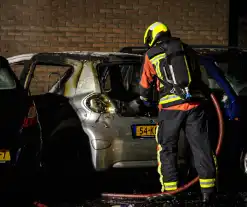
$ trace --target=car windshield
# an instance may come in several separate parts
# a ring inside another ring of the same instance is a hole
[[[16,87],[16,83],[14,78],[10,72],[9,69],[5,68],[1,67],[3,68],[0,68],[0,90],[4,90],[17,88]]]

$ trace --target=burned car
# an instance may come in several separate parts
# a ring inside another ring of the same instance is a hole
[[[49,88],[45,94],[31,96],[35,102],[43,131],[44,151],[44,163],[51,167],[72,171],[73,167],[78,166],[85,166],[85,163],[90,162],[93,164],[93,169],[97,171],[105,171],[111,168],[132,168],[153,167],[157,165],[156,156],[156,148],[155,133],[157,117],[157,109],[144,109],[138,112],[132,109],[129,103],[133,100],[139,97],[139,86],[140,72],[143,56],[136,54],[130,54],[122,52],[111,53],[97,52],[63,52],[59,53],[47,53],[31,54],[22,56],[26,61],[20,78],[26,90],[28,90],[32,81],[35,81],[35,71],[38,64],[43,65],[51,65],[56,67],[67,66],[63,73],[55,83]],[[216,94],[222,105],[222,110],[227,104],[232,106],[232,99],[237,96],[235,92],[224,75],[220,75],[221,79],[214,79],[208,72],[207,68],[212,66],[213,70],[218,70],[216,65],[211,60],[211,66],[206,66],[202,63],[201,68],[204,73],[203,79]],[[179,163],[185,163],[184,152],[185,145],[183,139],[181,139],[179,148],[181,149],[179,159]],[[155,90],[150,95],[153,100],[158,100],[158,95]],[[230,117],[226,114],[226,119],[235,120],[239,116],[235,114]],[[205,55],[203,54],[212,50],[207,49],[201,52],[202,59]],[[12,64],[19,58],[12,58]],[[213,50],[217,55],[217,50]],[[210,62],[207,58],[206,62]]]
[[[43,53],[32,55],[31,54],[25,65],[20,78],[23,82],[24,86],[28,91],[37,64],[53,65],[57,66],[66,65],[68,68],[55,84],[52,86],[46,94],[32,96],[35,102],[39,115],[44,137],[44,148],[47,153],[49,158],[54,157],[54,163],[58,163],[57,160],[62,160],[71,165],[77,158],[80,144],[87,145],[90,149],[91,158],[94,168],[99,171],[105,170],[111,167],[118,168],[131,167],[156,166],[155,122],[156,117],[148,116],[144,113],[136,116],[130,108],[128,108],[128,103],[139,96],[138,91],[139,90],[138,79],[142,60],[140,55],[132,55],[120,53],[108,53],[66,52],[64,53]],[[143,128],[144,134],[140,134]],[[82,166],[85,161],[81,161]]]

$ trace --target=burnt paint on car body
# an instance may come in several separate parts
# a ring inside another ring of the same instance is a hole
[[[34,72],[35,69],[34,64],[42,63],[43,64],[63,65],[67,64],[75,68],[73,73],[70,78],[74,80],[77,87],[71,90],[71,86],[65,85],[67,93],[63,92],[62,95],[69,98],[69,102],[76,112],[81,121],[81,125],[88,137],[90,144],[92,159],[94,168],[99,171],[105,170],[111,167],[121,168],[126,167],[143,167],[156,166],[156,144],[155,140],[134,140],[129,127],[133,124],[147,124],[150,122],[150,118],[146,117],[122,117],[116,113],[112,114],[108,113],[102,114],[94,112],[87,107],[87,99],[96,94],[102,94],[103,92],[98,79],[98,72],[96,68],[97,64],[102,62],[115,64],[129,62],[138,62],[141,66],[141,56],[137,55],[120,53],[74,52],[64,52],[62,53],[52,53],[30,54],[29,66],[25,68],[22,73],[26,77],[25,81],[31,81],[31,74],[27,75],[29,71]],[[17,58],[12,57],[9,62],[13,63],[19,58]],[[49,93],[53,93],[55,86],[50,89]],[[76,75],[74,71],[79,71]],[[28,59],[26,55],[25,57],[26,61]],[[22,61],[21,58],[17,61]],[[90,79],[90,81],[84,81]]]

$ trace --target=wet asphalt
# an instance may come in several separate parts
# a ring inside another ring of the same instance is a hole
[[[101,206],[106,207],[110,206],[119,207],[154,207],[162,206],[166,207],[198,206],[233,206],[231,207],[240,206],[247,206],[247,185],[247,180],[243,173],[232,175],[230,177],[225,172],[226,177],[219,183],[218,191],[212,204],[205,205],[201,203],[199,186],[197,184],[185,191],[175,196],[166,196],[149,199],[128,199],[124,198],[114,199],[103,199],[98,195],[103,192],[136,194],[145,193],[153,193],[161,191],[157,173],[155,169],[141,170],[127,170],[121,170],[107,173],[107,175],[104,175],[89,187],[88,185],[87,192],[83,191],[76,196],[63,202],[60,201],[74,191],[80,192],[79,187],[66,187],[63,193],[59,192],[60,196],[55,196],[57,199],[51,199],[46,201],[48,207],[67,207],[92,206],[96,207]],[[232,182],[228,186],[226,180],[234,179],[237,182]],[[83,197],[83,199],[79,201],[74,197]],[[96,187],[96,191],[91,187]],[[83,183],[79,184],[82,188]],[[236,183],[235,187],[232,183]],[[84,186],[87,185],[84,181]],[[189,181],[192,178],[188,178]]]
[[[6,205],[1,202],[0,207],[17,206],[24,206],[28,207],[32,201],[39,201],[49,207],[101,207],[106,207],[110,206],[119,207],[157,207],[162,206],[166,207],[199,206],[214,206],[219,207],[228,206],[233,207],[238,206],[242,207],[247,206],[247,177],[242,173],[229,174],[225,170],[221,174],[223,178],[219,179],[217,195],[212,205],[203,205],[200,200],[200,192],[198,184],[175,196],[168,196],[158,197],[154,199],[128,199],[124,198],[116,199],[101,199],[100,194],[104,192],[115,193],[125,193],[130,194],[151,193],[160,192],[160,187],[159,178],[156,169],[127,169],[108,172],[97,177],[92,174],[88,177],[84,177],[56,174],[48,177],[40,176],[33,177],[28,174],[15,179],[8,173],[9,179],[1,179],[1,185],[6,184],[7,193],[0,192],[0,202],[5,198],[5,203],[10,202],[11,204]],[[186,179],[190,180],[196,174],[192,174]],[[227,182],[231,180],[233,182]]]

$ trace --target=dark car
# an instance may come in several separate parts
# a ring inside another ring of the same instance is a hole
[[[16,166],[20,164],[28,163],[29,167],[31,164],[31,160],[34,165],[34,158],[39,154],[41,132],[35,105],[28,93],[20,83],[14,72],[12,70],[8,62],[8,60],[0,56],[0,97],[1,95],[0,104],[0,112],[1,116],[0,123],[0,165],[8,163],[12,166]]]

